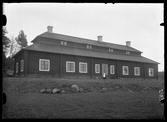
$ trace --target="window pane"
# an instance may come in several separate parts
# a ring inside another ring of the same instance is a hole
[[[99,64],[95,64],[95,73],[100,73],[100,65]]]
[[[87,64],[85,63],[80,63],[79,66],[80,64],[79,68],[80,67],[79,71],[82,73],[86,73],[87,71]]]
[[[112,64],[110,67],[110,74],[114,74],[114,66]]]
[[[128,75],[129,74],[128,69],[128,67],[127,66],[123,66],[123,75]]]
[[[75,72],[75,62],[68,62],[67,60],[66,65],[66,69],[67,67],[66,71],[69,72]]]

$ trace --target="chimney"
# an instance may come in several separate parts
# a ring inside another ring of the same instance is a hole
[[[130,47],[131,42],[130,41],[126,41],[126,46]]]
[[[54,32],[51,30],[53,30],[53,26],[47,26],[47,31],[50,33]]]
[[[98,35],[100,36],[97,36],[99,42],[102,42],[102,36]]]

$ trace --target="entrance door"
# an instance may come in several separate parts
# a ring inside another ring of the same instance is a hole
[[[105,72],[106,77],[108,74],[108,64],[102,64],[102,77]]]

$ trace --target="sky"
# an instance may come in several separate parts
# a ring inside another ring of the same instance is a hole
[[[98,35],[103,35],[103,41],[118,44],[125,45],[127,41],[131,41],[131,46],[136,49],[142,51],[142,56],[146,57],[155,61],[159,62],[158,69],[160,71],[164,71],[164,26],[160,26],[160,23],[164,22],[164,4],[162,3],[125,3],[106,4],[102,3],[3,3],[3,14],[5,14],[7,18],[6,28],[8,32],[7,36],[10,38],[12,36],[17,37],[21,29],[27,36],[28,45],[32,45],[31,41],[37,36],[47,31],[47,26],[53,26],[53,32],[56,33],[73,36],[90,39],[97,40]]]

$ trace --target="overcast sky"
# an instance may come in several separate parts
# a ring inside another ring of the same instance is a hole
[[[157,4],[129,4],[118,4],[88,3],[90,4],[84,3],[77,4],[71,3],[23,3],[4,3],[3,6],[3,12],[7,17],[7,23],[6,27],[8,32],[8,37],[14,36],[15,37],[18,35],[20,30],[23,30],[27,36],[28,44],[29,45],[33,44],[30,43],[36,36],[43,33],[47,31],[47,26],[49,25],[53,26],[53,32],[67,35],[79,37],[96,40],[98,35],[103,35],[103,41],[112,43],[125,45],[125,41],[131,41],[131,46],[143,52],[142,55],[143,56],[153,60],[159,62],[159,71],[164,71],[164,27],[159,25],[164,21],[164,5],[159,3]]]

